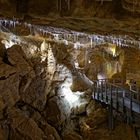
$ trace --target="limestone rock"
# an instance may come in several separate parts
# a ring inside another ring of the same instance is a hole
[[[12,65],[14,65],[17,69],[20,75],[24,76],[25,75],[29,73],[30,73],[30,77],[34,77],[35,74],[34,74],[31,62],[29,62],[26,58],[26,56],[22,50],[21,46],[17,45],[15,45],[13,46],[7,50],[8,59]]]
[[[0,140],[7,140],[6,131],[2,128],[0,126]]]
[[[47,123],[46,123],[43,130],[45,134],[48,138],[48,140],[61,140],[61,139],[58,133],[55,128],[50,125]]]
[[[11,128],[10,131],[10,135],[9,136],[11,140],[18,140],[18,139],[22,140],[26,140],[26,137],[23,137],[19,132],[14,129]]]
[[[6,49],[4,45],[4,43],[3,45],[0,41],[0,57],[4,58],[2,57],[4,57],[6,53]]]
[[[26,79],[23,79],[22,81],[22,85],[20,89],[20,93],[22,100],[26,103],[31,105],[39,110],[43,110],[45,106],[46,102],[46,98],[47,100],[45,90],[46,86],[45,88],[46,83],[45,80],[44,80],[40,77],[35,77],[37,78],[33,78],[33,81],[32,79],[29,85],[26,89],[25,91],[24,88],[25,90],[24,86],[26,82]]]
[[[6,105],[3,100],[2,96],[0,96],[0,111],[2,111],[6,106]]]
[[[97,103],[93,100],[91,100],[88,104],[86,108],[87,117],[88,116],[92,116],[95,110],[98,110],[96,109],[101,108],[101,105]]]
[[[14,131],[16,130],[22,135],[25,137],[29,138],[27,139],[36,140],[43,140],[43,136],[44,134],[43,132],[34,121],[26,116],[23,112],[18,109],[13,108],[13,109],[8,112],[8,116],[10,120],[10,123],[11,127]]]
[[[0,56],[0,64],[4,63],[3,62],[3,60]]]
[[[69,117],[70,113],[70,107],[68,103],[65,99],[57,97],[57,96],[54,97],[48,101],[46,108],[46,115],[48,116],[46,116],[49,123],[56,128],[62,129],[58,127],[60,126],[63,126],[64,128],[65,123]]]
[[[0,68],[0,77],[6,78],[13,74],[15,74],[17,71],[15,67],[9,65],[2,62],[1,61]]]
[[[94,112],[93,117],[91,117],[88,119],[87,119],[86,123],[91,127],[92,127],[96,126],[101,125],[107,122],[107,114],[106,110],[102,109],[98,108],[100,109],[98,109],[95,111]]]
[[[0,80],[0,91],[1,105],[2,105],[1,107],[3,110],[4,106],[10,107],[14,106],[17,101],[18,101],[20,97],[19,96],[19,90],[18,92],[19,86],[19,78],[18,74],[15,74],[11,76],[5,80]]]
[[[63,140],[83,140],[83,139],[80,135],[75,132],[71,132],[63,135]]]

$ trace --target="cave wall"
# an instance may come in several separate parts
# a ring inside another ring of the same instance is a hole
[[[0,0],[0,14],[1,16],[12,17],[46,17],[46,16],[50,18],[67,16],[70,17],[79,17],[81,18],[86,17],[90,18],[93,17],[97,17],[106,18],[115,17],[130,16],[133,14],[137,16],[140,14],[140,4],[138,1],[122,0],[51,0],[53,1],[45,0],[18,0]]]

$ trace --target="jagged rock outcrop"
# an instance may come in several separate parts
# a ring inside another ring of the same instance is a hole
[[[7,56],[2,59],[1,57],[0,68],[0,119],[1,117],[0,125],[0,129],[1,131],[0,136],[1,140],[5,140],[9,138],[12,139],[23,139],[21,140],[28,139],[32,139],[41,140],[46,139],[61,140],[61,139],[56,130],[47,123],[47,121],[43,122],[44,119],[42,117],[40,113],[44,108],[46,103],[45,92],[45,83],[42,79],[44,78],[39,75],[37,77],[33,68],[33,63],[28,59],[27,58],[22,49],[21,46],[16,45],[6,50],[6,55]],[[40,128],[38,125],[39,121],[41,124]]]
[[[117,127],[115,129],[111,134],[111,138],[108,128],[108,115],[107,108],[102,107],[102,105],[92,100],[92,81],[89,80],[88,75],[84,74],[85,68],[83,70],[79,70],[77,66],[76,68],[75,62],[79,62],[77,61],[78,55],[73,52],[73,46],[66,46],[58,42],[53,42],[45,40],[43,43],[37,46],[32,46],[22,45],[22,47],[18,45],[14,45],[6,50],[4,48],[4,56],[2,59],[0,56],[0,133],[0,139],[3,140],[11,139],[34,140],[89,140],[112,139],[123,139],[129,134],[130,138],[129,139],[133,138],[135,140],[135,136],[133,132],[130,127],[126,125],[122,125],[116,120]],[[80,83],[73,82],[75,76],[81,80],[86,88],[82,87],[82,92],[78,91],[79,89]],[[77,90],[72,91],[72,85],[77,86]],[[128,133],[124,134],[119,132],[120,128],[124,133],[125,129]],[[85,63],[84,62],[85,57],[82,61],[81,63]],[[79,50],[82,56],[82,50]],[[118,136],[119,133],[122,136]]]
[[[15,66],[18,71],[19,75],[24,76],[28,74],[29,72],[30,74],[33,73],[30,77],[32,78],[35,75],[33,70],[31,62],[26,59],[26,56],[23,51],[21,47],[17,45],[14,45],[14,46],[8,49],[7,51],[7,55],[8,59],[11,64],[11,65]]]

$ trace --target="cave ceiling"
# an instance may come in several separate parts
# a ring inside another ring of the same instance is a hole
[[[6,32],[10,32],[16,35],[22,36],[26,36],[30,34],[35,34],[36,30],[41,32],[41,36],[48,33],[55,34],[62,34],[71,35],[75,34],[79,36],[84,36],[88,35],[89,41],[91,37],[95,42],[105,41],[113,43],[113,42],[122,44],[139,46],[140,26],[140,1],[138,0],[133,1],[127,0],[55,0],[51,1],[47,0],[19,0],[21,1],[15,0],[0,0],[0,19],[1,30]],[[83,37],[80,37],[82,41]],[[5,31],[8,29],[10,31]],[[84,42],[86,42],[84,38]]]

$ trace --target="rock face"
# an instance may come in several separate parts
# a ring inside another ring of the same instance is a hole
[[[138,1],[124,0],[122,2],[122,4],[123,8],[131,12],[133,12],[140,13],[140,7],[139,9],[140,5],[140,2]]]
[[[23,139],[41,140],[45,139],[54,140],[60,140],[60,137],[55,129],[46,122],[48,121],[43,121],[44,119],[42,115],[41,116],[41,112],[44,108],[46,103],[45,90],[45,81],[42,81],[42,76],[36,76],[35,73],[33,66],[34,64],[28,59],[27,58],[21,47],[21,46],[16,45],[6,50],[5,49],[6,57],[7,58],[0,59],[0,113],[0,117],[2,121],[0,121],[0,138],[1,140],[5,140],[9,138],[12,139]],[[40,129],[38,125],[40,122],[40,126],[41,128]],[[3,53],[3,49],[2,48],[1,53],[2,54]]]
[[[64,44],[55,35],[52,41],[53,36],[47,36],[48,32],[44,34],[43,25],[47,25],[61,27],[86,32],[109,35],[107,34],[119,34],[131,35],[138,40],[137,35],[140,35],[139,28],[140,5],[138,0],[53,0],[0,0],[0,17],[13,19],[13,17],[19,19],[14,22],[10,20],[0,20],[0,30],[5,31],[0,34],[0,140],[72,140],[123,140],[127,138],[129,140],[136,140],[136,137],[132,128],[115,118],[116,127],[111,133],[108,129],[108,110],[92,99],[92,80],[96,80],[98,78],[109,78],[117,72],[124,78],[126,77],[126,70],[130,68],[127,62],[128,60],[133,67],[129,70],[133,73],[137,72],[139,75],[139,55],[135,57],[135,62],[133,62],[133,56],[140,52],[136,50],[134,52],[130,49],[132,55],[125,49],[121,52],[116,46],[111,51],[110,47],[100,46],[96,48],[89,48],[95,43],[88,39],[88,48],[77,48],[72,44],[69,45],[66,39]],[[14,45],[6,50],[5,46],[1,43],[1,37],[4,43],[8,43],[8,46],[15,39],[17,43],[22,45]],[[78,43],[79,39],[75,35],[72,39],[74,44]],[[114,55],[114,50],[116,51],[117,48],[118,52]],[[68,38],[67,33],[63,36]],[[37,25],[32,27],[32,23]],[[80,40],[84,43],[84,38]],[[49,29],[54,30],[51,26]],[[30,22],[31,24],[27,24],[26,22]],[[19,36],[14,36],[15,33]],[[96,39],[98,40],[98,35]]]
[[[134,134],[130,127],[124,124],[122,125],[116,119],[117,126],[112,133],[110,138],[110,133],[108,129],[108,114],[107,109],[102,107],[103,106],[93,100],[92,99],[92,91],[91,86],[86,86],[81,88],[82,92],[78,91],[80,84],[73,82],[75,76],[79,77],[83,83],[83,85],[87,84],[92,85],[89,80],[87,76],[83,74],[75,68],[75,59],[79,58],[75,53],[71,47],[67,47],[63,44],[49,41],[45,41],[38,46],[23,46],[15,45],[8,49],[2,48],[0,51],[0,71],[0,140],[7,140],[9,139],[14,140],[18,139],[25,140],[86,140],[119,139],[124,139],[128,135],[131,137],[127,140],[136,139]],[[72,92],[72,86],[77,86],[76,90]],[[84,60],[76,60],[81,62],[83,67]],[[124,131],[127,131],[127,134],[123,134]],[[118,132],[120,128],[122,131]]]
[[[23,0],[19,1],[13,0],[14,1],[6,0],[2,0],[0,3],[2,5],[1,12],[4,11],[5,15],[7,13],[3,10],[8,10],[9,14],[16,14],[14,13],[21,14],[27,14],[30,16],[49,15],[49,16],[53,15],[58,16],[58,15],[63,16],[89,16],[89,17],[93,16],[104,17],[113,16],[121,13],[122,10],[127,10],[127,11],[139,13],[139,3],[138,1],[124,0],[118,0],[120,1],[112,0],[105,1],[87,0],[66,0],[68,1],[62,0],[55,0],[51,2],[48,0],[42,0],[41,2],[38,0],[33,1],[33,0],[27,1],[29,0]],[[117,9],[116,7],[117,5]]]
[[[134,36],[135,38],[135,34],[139,34],[139,25],[140,5],[138,0],[133,1],[129,0],[54,0],[50,2],[49,0],[41,0],[43,1],[35,0],[20,0],[22,1],[14,0],[1,0],[0,3],[1,7],[0,12],[1,17],[7,17],[11,19],[14,17],[24,22],[28,22],[33,23],[39,25],[49,25],[59,27],[67,28],[84,32],[108,34],[108,33],[115,34],[130,34]],[[12,29],[10,26],[10,30],[15,34],[21,34],[26,35],[33,34],[31,27],[29,31],[29,29],[23,26],[24,27],[17,26],[16,29]],[[18,32],[14,32],[17,31],[18,29]]]

